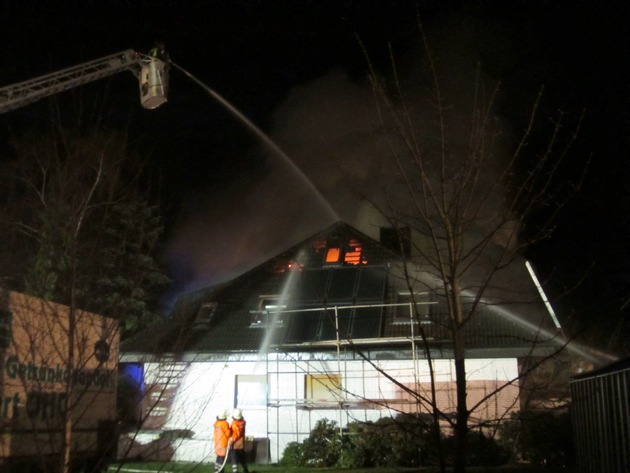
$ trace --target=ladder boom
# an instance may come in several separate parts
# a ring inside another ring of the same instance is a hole
[[[138,74],[142,66],[142,62],[139,54],[131,49],[118,53],[32,79],[0,88],[0,114],[29,104],[48,96],[115,74],[124,70],[131,70]]]

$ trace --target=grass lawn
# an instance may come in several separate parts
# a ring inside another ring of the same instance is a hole
[[[129,462],[122,465],[111,465],[107,473],[197,473],[214,473],[214,464],[210,463],[160,462],[146,462],[136,463]],[[330,468],[293,468],[274,465],[259,465],[255,464],[249,466],[250,473],[379,473],[429,473],[436,470],[429,467],[417,469],[401,468],[392,467],[388,468],[381,467],[377,468],[342,469]],[[467,467],[467,473],[533,473],[538,472],[557,473],[574,473],[575,470],[568,468],[557,469],[528,466],[483,467]],[[231,465],[227,465],[223,473],[232,473]]]

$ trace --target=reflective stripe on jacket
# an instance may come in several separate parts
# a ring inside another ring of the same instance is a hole
[[[227,421],[223,419],[218,419],[214,425],[214,446],[215,452],[217,456],[225,456],[227,452],[228,441],[231,436],[231,430],[229,425]]]
[[[243,419],[238,420],[234,419],[231,425],[233,443],[233,447],[236,451],[244,448],[244,442],[246,423],[247,422]]]

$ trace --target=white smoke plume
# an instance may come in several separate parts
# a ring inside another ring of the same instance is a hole
[[[275,110],[270,137],[303,172],[337,214],[336,218],[327,213],[321,197],[312,191],[286,160],[261,143],[267,164],[263,175],[243,175],[234,180],[228,190],[220,195],[210,193],[194,196],[198,210],[182,221],[169,244],[168,258],[174,264],[186,267],[187,278],[203,284],[224,280],[252,267],[331,223],[338,218],[375,238],[386,221],[363,196],[377,199],[383,195],[383,187],[396,184],[397,174],[391,160],[392,150],[386,139],[392,132],[379,120],[374,93],[368,78],[351,80],[343,70],[335,69],[318,78],[295,87]],[[441,65],[444,92],[454,106],[450,114],[449,130],[452,149],[466,146],[470,130],[470,106],[475,89],[476,59],[466,52],[466,42],[448,34],[435,53]],[[435,112],[426,88],[426,70],[415,67],[417,63],[404,56],[398,62],[401,83],[407,95],[401,99],[409,108],[418,136],[427,154],[439,143],[435,123]],[[489,183],[496,182],[493,168],[488,168],[485,177]],[[421,45],[417,44],[409,50],[416,56]]]

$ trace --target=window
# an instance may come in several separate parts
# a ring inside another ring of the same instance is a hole
[[[358,308],[354,309],[354,315],[351,333],[351,337],[356,339],[365,338],[376,338],[381,335],[382,315],[382,308],[378,307],[368,307],[366,308]]]
[[[336,373],[329,373],[327,374],[308,374],[305,378],[305,384],[306,400],[313,403],[337,403],[343,399],[342,393],[341,382],[342,382],[341,375]]]
[[[326,248],[325,259],[325,264],[331,264],[358,265],[367,263],[367,261],[362,258],[362,246],[361,242],[355,239],[350,239],[346,241],[342,242],[335,238],[329,241]]]
[[[410,227],[406,226],[401,228],[383,227],[380,230],[380,240],[382,245],[392,251],[401,256],[410,257],[411,253],[411,231]]]
[[[299,343],[307,341],[312,341],[319,340],[320,326],[320,320],[326,311],[316,311],[296,312],[292,313],[288,323],[289,327],[285,339],[285,343]]]
[[[294,311],[284,317],[284,323],[288,328],[284,342],[289,343],[329,340],[336,340],[338,327],[340,338],[375,338],[381,336],[383,310],[382,306],[365,308],[353,307],[369,304],[384,304],[388,271],[385,267],[355,266],[336,266],[323,269],[305,269],[297,280],[291,307]]]
[[[261,311],[276,312],[287,308],[286,300],[286,296],[283,301],[282,296],[278,295],[260,295],[259,298],[258,309]]]
[[[299,304],[310,303],[321,305],[325,299],[328,285],[329,270],[309,269],[302,272],[296,280],[296,286],[294,292],[296,300]]]
[[[356,290],[356,280],[359,272],[354,268],[347,268],[335,268],[328,271],[329,281],[327,295],[327,300],[332,301],[342,301],[347,303],[353,301]]]
[[[265,328],[273,326],[281,326],[284,322],[281,314],[272,312],[254,312],[251,320],[250,327],[255,328]]]
[[[325,263],[335,263],[339,262],[341,254],[341,251],[339,247],[328,247],[326,253]]]
[[[267,403],[267,379],[266,375],[237,375],[235,382],[236,383],[234,405],[239,407],[243,407],[247,406],[251,407],[255,406],[266,407]]]
[[[369,302],[383,302],[385,298],[385,294],[387,279],[387,270],[383,267],[362,267],[360,271],[360,277],[356,297],[357,301]]]
[[[207,329],[210,325],[215,314],[218,304],[215,302],[210,302],[208,303],[203,303],[200,308],[195,318],[192,328],[195,330]]]
[[[253,315],[250,326],[255,327],[268,327],[272,325],[282,325],[284,316],[281,311],[287,308],[286,299],[278,295],[261,295],[259,297],[258,310],[252,311]]]
[[[429,292],[424,291],[414,293],[413,298],[409,292],[397,293],[397,304],[405,304],[395,306],[395,315],[392,323],[396,325],[410,324],[412,323],[417,324],[419,319],[420,323],[432,323],[430,318],[431,314],[431,307],[434,303],[431,301]],[[413,303],[415,300],[415,309],[414,311]]]
[[[361,264],[363,262],[361,257],[362,253],[362,248],[361,243],[357,240],[351,239],[348,244],[345,250],[344,257],[344,261],[346,264],[357,265]]]

